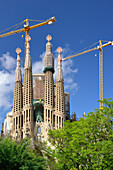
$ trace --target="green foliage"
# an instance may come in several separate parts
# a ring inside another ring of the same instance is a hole
[[[0,170],[36,170],[42,170],[46,169],[47,165],[45,158],[41,154],[37,154],[37,152],[34,146],[31,141],[32,140],[26,139],[22,140],[19,144],[15,141],[8,138],[0,140]]]
[[[53,162],[55,158],[56,159],[56,163],[54,162],[53,170],[54,169],[58,169],[62,170],[64,169],[68,170],[72,169],[84,169],[93,170],[97,169],[100,170],[104,169],[105,170],[109,170],[113,169],[113,101],[108,100],[104,98],[103,102],[106,106],[102,109],[104,110],[97,109],[96,108],[94,112],[89,113],[85,118],[81,118],[79,121],[75,121],[71,123],[68,121],[64,124],[64,128],[52,131],[50,129],[49,134],[49,139],[54,147],[55,145],[55,150],[52,151],[53,153],[52,152]]]

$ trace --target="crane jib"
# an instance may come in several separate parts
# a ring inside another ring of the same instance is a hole
[[[51,23],[55,22],[55,17],[53,17],[49,19],[44,22],[42,22],[40,23],[29,27],[28,25],[25,25],[25,27],[17,30],[11,31],[7,33],[1,34],[0,37],[1,38],[5,37],[16,34],[22,32],[28,31],[35,28],[45,25],[48,25],[46,24],[52,25],[48,23],[51,21]],[[28,23],[28,18],[27,21]],[[26,21],[25,19],[24,21]],[[22,23],[23,23],[23,22],[22,21]]]

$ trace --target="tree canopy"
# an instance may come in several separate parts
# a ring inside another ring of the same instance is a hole
[[[36,145],[33,145],[30,139],[25,139],[20,142],[21,143],[16,143],[18,142],[14,140],[10,140],[9,138],[4,139],[0,138],[0,170],[36,170],[43,170],[47,168],[46,158],[45,160],[44,156],[41,151],[41,148],[37,146],[37,150],[35,146]]]
[[[105,99],[102,101],[105,105],[102,110],[98,109],[95,109],[94,112],[89,113],[85,118],[80,118],[80,120],[78,121],[71,122],[71,123],[68,121],[64,123],[64,127],[61,129],[56,130],[52,131],[50,129],[49,134],[49,139],[51,143],[55,146],[55,149],[51,152],[53,152],[52,157],[56,159],[54,163],[53,169],[60,169],[60,170],[64,169],[68,170],[73,169],[86,169],[90,170],[92,169],[109,170],[113,169],[113,101],[107,100]]]
[[[100,102],[103,102],[105,106],[101,109],[95,109],[94,112],[88,113],[84,118],[80,118],[80,120],[71,122],[69,121],[65,122],[63,128],[52,131],[51,129],[49,132],[49,140],[54,147],[49,147],[44,143],[39,142],[34,142],[30,139],[23,139],[19,144],[16,140],[11,140],[8,138],[4,139],[0,138],[0,170],[39,170],[49,169],[58,170],[77,170],[75,169],[82,170],[96,170],[94,169],[103,170],[109,170],[113,169],[113,101],[105,99]]]

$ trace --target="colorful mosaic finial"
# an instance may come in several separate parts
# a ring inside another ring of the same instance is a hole
[[[58,65],[62,66],[61,65],[61,59],[62,61],[61,56],[62,49],[63,48],[59,47],[57,49],[58,54],[59,52],[58,59]]]
[[[26,35],[26,40],[28,43],[31,39],[32,38],[28,35]]]
[[[60,47],[59,48],[58,46],[57,51],[59,54],[62,52],[62,48]]]
[[[21,49],[19,48],[16,49],[17,57],[17,65],[19,63],[20,65],[20,55],[19,54],[21,53]]]
[[[50,42],[52,38],[49,34],[46,38],[48,41],[49,42]]]
[[[17,48],[16,51],[17,54],[20,54],[21,53],[21,49],[19,48]]]

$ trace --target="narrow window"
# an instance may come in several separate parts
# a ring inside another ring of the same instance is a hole
[[[38,126],[37,131],[38,134],[41,134],[41,130],[40,126]]]
[[[29,122],[30,120],[30,108],[29,110]]]

